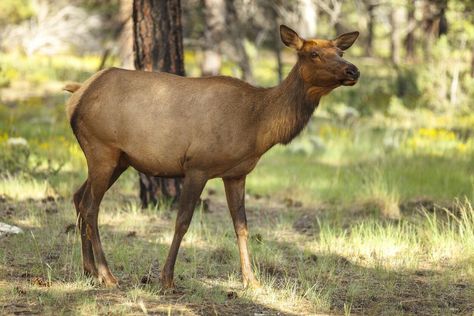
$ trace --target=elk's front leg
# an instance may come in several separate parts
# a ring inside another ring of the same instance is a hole
[[[247,222],[245,208],[245,175],[244,177],[229,179],[223,179],[225,187],[226,196],[234,227],[235,232],[237,236],[240,258],[243,282],[244,287],[251,286],[258,287],[259,285],[253,274],[249,257],[247,243],[248,235]]]
[[[162,284],[166,289],[174,286],[173,281],[174,268],[178,252],[182,239],[189,227],[194,211],[197,202],[208,179],[201,174],[202,173],[190,172],[185,175],[182,192],[179,203],[179,208],[176,220],[174,236],[167,259],[161,274]]]

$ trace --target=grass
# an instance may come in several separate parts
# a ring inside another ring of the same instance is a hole
[[[243,310],[247,314],[265,312],[295,314],[324,313],[344,313],[348,308],[355,314],[403,313],[430,314],[467,314],[473,310],[474,213],[469,202],[459,202],[453,210],[428,211],[422,207],[410,211],[399,220],[387,220],[366,212],[356,213],[335,207],[324,210],[295,208],[291,209],[281,205],[270,207],[272,200],[249,198],[250,246],[254,267],[263,286],[261,290],[243,290],[240,284],[238,252],[228,213],[220,196],[212,198],[211,214],[198,209],[179,256],[176,273],[178,288],[177,293],[163,294],[156,279],[172,238],[174,212],[167,209],[140,209],[134,198],[111,193],[104,203],[100,223],[105,249],[113,270],[122,282],[119,289],[106,289],[81,276],[80,242],[76,231],[67,228],[75,222],[74,211],[68,200],[40,200],[18,201],[10,198],[2,204],[3,208],[13,208],[12,214],[4,215],[8,222],[25,228],[25,234],[5,238],[0,241],[1,283],[0,305],[5,313],[17,312],[20,305],[29,312],[52,313],[77,313],[122,314],[149,312],[161,312],[212,313],[215,309],[220,315]],[[152,276],[153,284],[142,284],[142,278]],[[306,221],[303,228],[297,225],[302,217]]]
[[[262,285],[262,289],[245,289],[241,287],[238,251],[220,180],[210,181],[203,197],[210,200],[209,212],[198,206],[179,254],[176,270],[177,291],[164,293],[157,279],[171,242],[176,212],[167,205],[143,210],[138,206],[136,173],[132,170],[127,171],[107,194],[100,213],[100,227],[106,254],[112,269],[122,284],[118,289],[106,289],[81,274],[80,238],[75,230],[75,211],[71,202],[72,193],[85,178],[85,162],[65,120],[63,96],[50,95],[3,102],[0,107],[0,221],[22,227],[25,233],[0,239],[0,314],[249,314],[372,314],[469,315],[474,312],[474,142],[470,139],[473,116],[440,115],[419,111],[398,112],[397,117],[348,118],[333,112],[331,100],[325,100],[307,130],[288,147],[276,147],[266,154],[248,179],[247,202],[252,265]],[[66,62],[58,58],[52,68],[61,68],[63,63],[79,78],[94,69],[95,58],[76,59]],[[23,137],[28,145],[13,145],[11,138]],[[47,74],[60,81],[64,73],[59,71]],[[257,69],[258,78],[267,78],[264,69]],[[24,70],[15,68],[20,79]]]

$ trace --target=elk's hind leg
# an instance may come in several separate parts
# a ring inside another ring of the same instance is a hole
[[[88,166],[88,178],[87,185],[80,203],[80,207],[81,215],[86,225],[86,235],[91,243],[96,264],[99,281],[104,283],[108,286],[113,286],[117,284],[117,280],[110,271],[102,247],[98,227],[98,214],[101,201],[105,193],[108,189],[118,178],[128,166],[121,159],[121,152],[117,149],[95,146],[94,151],[91,155],[86,155]]]
[[[164,267],[161,274],[162,284],[166,289],[174,286],[173,279],[175,262],[181,242],[189,227],[194,211],[197,202],[208,179],[198,172],[189,172],[185,175],[182,192],[179,203],[179,208],[176,220],[174,236],[172,242]]]
[[[76,192],[73,198],[77,216],[77,224],[80,231],[82,250],[83,269],[85,275],[94,277],[98,277],[97,269],[95,265],[91,241],[88,239],[86,231],[86,224],[81,214],[79,205],[87,189],[88,181],[86,180],[80,188]]]

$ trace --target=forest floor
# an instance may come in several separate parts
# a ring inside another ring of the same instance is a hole
[[[207,194],[209,208],[196,210],[193,223],[182,245],[176,268],[176,290],[165,292],[161,289],[158,276],[172,238],[175,211],[166,208],[141,210],[134,196],[123,196],[116,188],[104,202],[100,219],[103,244],[112,269],[121,282],[118,288],[108,289],[81,275],[80,239],[75,228],[75,212],[70,200],[48,196],[40,199],[15,200],[7,197],[0,198],[0,219],[24,228],[25,233],[0,239],[0,313],[5,314],[161,314],[274,315],[345,314],[415,314],[419,315],[450,314],[468,315],[474,311],[474,296],[472,238],[474,223],[474,213],[468,204],[451,205],[452,220],[433,200],[425,199],[414,200],[403,205],[402,219],[386,219],[375,216],[362,205],[338,210],[329,204],[307,208],[298,201],[256,196],[247,197],[251,252],[254,269],[262,285],[261,289],[242,289],[238,253],[230,218],[223,197],[210,188]]]

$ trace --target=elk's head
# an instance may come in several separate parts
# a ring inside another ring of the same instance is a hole
[[[342,85],[350,86],[356,84],[360,74],[357,67],[343,58],[343,54],[345,50],[352,46],[360,32],[352,32],[343,34],[333,40],[326,40],[316,39],[306,40],[300,37],[295,31],[284,25],[280,25],[280,31],[281,39],[285,45],[296,50],[298,54],[298,58],[300,65],[300,73],[304,81],[311,86],[332,89]]]

